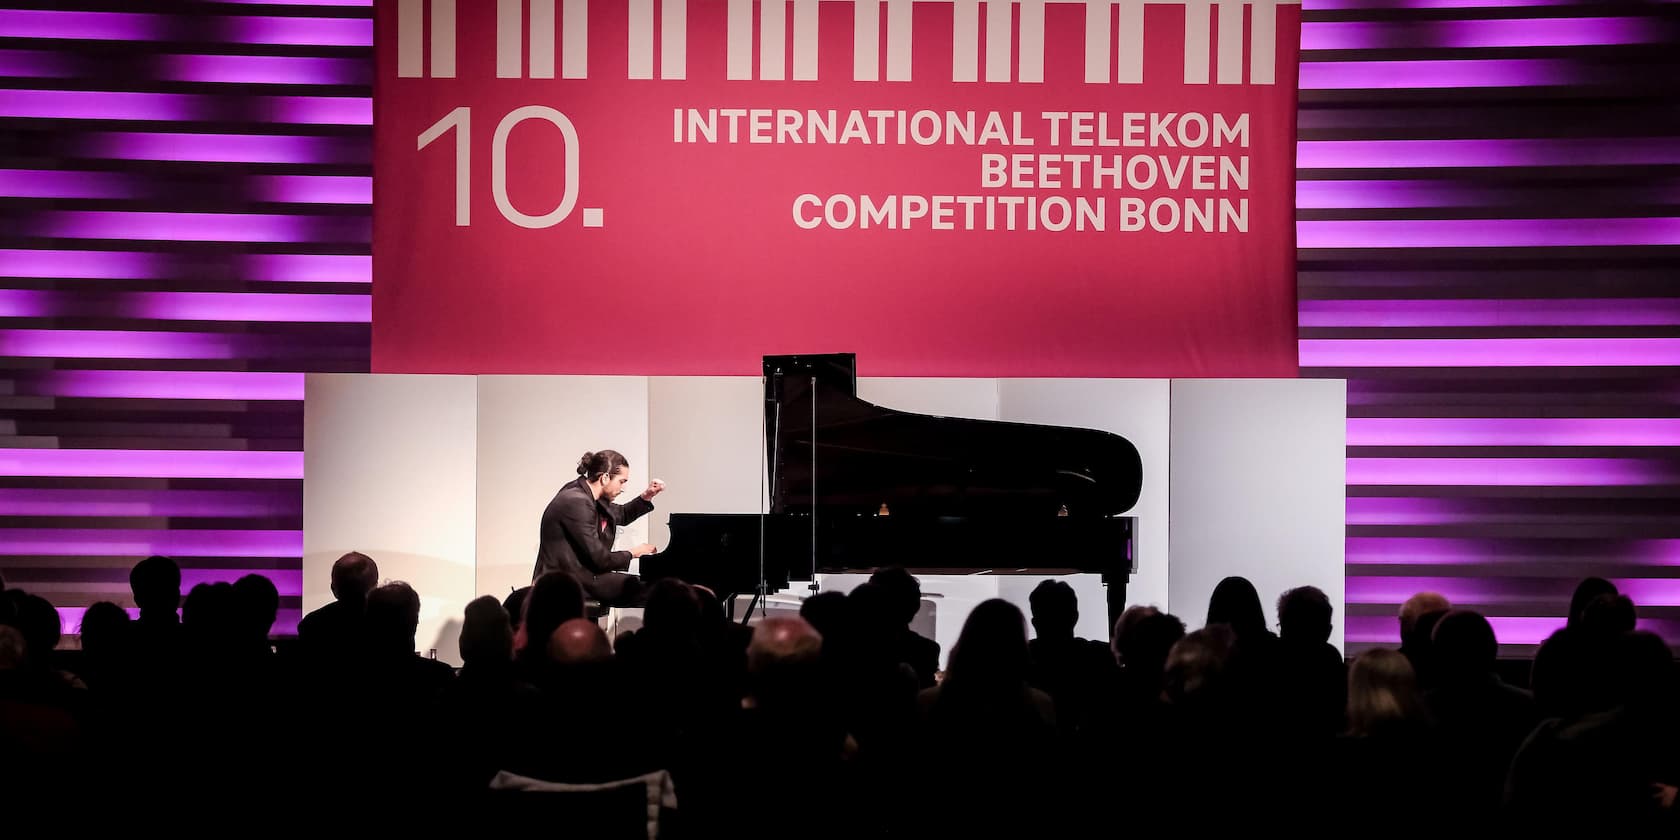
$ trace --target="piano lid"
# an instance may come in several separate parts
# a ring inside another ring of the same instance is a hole
[[[1135,505],[1142,488],[1142,460],[1134,444],[1117,434],[1088,429],[915,414],[878,406],[856,397],[855,354],[764,356],[767,463],[771,472],[771,513],[799,513],[815,507],[824,513],[877,514],[885,504],[890,515],[933,516],[1015,515],[1026,521],[1062,513],[1079,518],[1117,516]],[[812,493],[814,431],[815,499]]]

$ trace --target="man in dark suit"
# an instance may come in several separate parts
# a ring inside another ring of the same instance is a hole
[[[585,453],[577,465],[578,478],[561,488],[546,508],[541,521],[540,544],[532,579],[551,571],[563,571],[577,578],[588,597],[608,605],[628,605],[640,601],[641,579],[625,573],[632,559],[656,551],[653,545],[644,543],[625,551],[612,551],[618,527],[631,523],[653,509],[652,499],[664,488],[663,482],[655,478],[641,495],[625,504],[614,503],[629,480],[629,464],[622,454],[611,450]]]

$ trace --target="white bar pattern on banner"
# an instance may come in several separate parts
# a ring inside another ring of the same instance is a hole
[[[523,66],[523,0],[497,0],[496,29],[496,77],[501,78],[521,78]]]
[[[728,0],[727,11],[726,78],[730,80],[752,80],[752,64],[753,0]]]
[[[628,79],[653,79],[653,0],[629,0],[628,9],[628,28],[629,32],[628,55]]]
[[[1043,81],[1043,62],[1045,42],[1045,0],[1020,0],[1018,67],[1017,81],[1029,83],[1039,83]]]
[[[912,0],[887,0],[887,81],[911,81],[912,32]]]
[[[665,79],[686,79],[687,6],[687,0],[661,0],[661,11],[660,78]]]
[[[1184,84],[1207,84],[1209,80],[1209,70],[1211,46],[1211,2],[1207,0],[1189,0],[1185,5],[1185,29]]]
[[[815,81],[819,74],[819,11],[823,3],[850,3],[853,11],[853,81],[881,81],[880,39],[883,4],[886,8],[886,81],[910,81],[912,73],[914,7],[920,3],[941,3],[951,5],[952,82],[1043,83],[1047,4],[1084,5],[1084,82],[1091,84],[1138,84],[1144,81],[1145,5],[1174,5],[1184,7],[1183,81],[1187,84],[1243,84],[1245,66],[1248,84],[1276,84],[1277,5],[1299,5],[1302,0],[756,0],[727,0],[726,79]],[[558,28],[560,76],[567,79],[587,78],[588,0],[496,0],[496,77],[554,79]],[[398,78],[455,77],[457,0],[397,0],[397,72]],[[657,62],[659,79],[687,79],[688,0],[658,0],[659,45],[655,61],[655,0],[627,0],[629,34],[627,79],[653,79]],[[525,40],[529,17],[528,68]],[[985,7],[984,35],[979,17]],[[984,69],[980,70],[983,37]]]
[[[1223,85],[1241,84],[1243,75],[1243,53],[1244,3],[1240,0],[1218,0],[1218,38],[1217,83]]]
[[[398,78],[420,78],[423,74],[424,50],[424,0],[398,0]]]
[[[786,0],[760,0],[760,47],[760,79],[779,81],[785,79],[785,61],[787,33],[786,24]]]
[[[979,34],[979,0],[953,0],[953,57],[952,82],[978,82]]]
[[[1010,66],[1013,22],[1013,3],[1002,0],[987,0],[986,50],[986,82],[1007,82],[1011,80]]]
[[[567,79],[587,79],[587,61],[588,51],[587,0],[564,0],[562,10],[562,76]]]
[[[878,81],[880,70],[879,41],[880,0],[856,0],[854,7],[854,81]]]
[[[800,81],[813,81],[818,79],[818,0],[793,0],[793,79]]]
[[[530,0],[530,78],[551,79],[555,77],[555,0]]]

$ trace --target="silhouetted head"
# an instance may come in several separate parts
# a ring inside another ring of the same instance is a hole
[[[415,640],[421,607],[420,595],[408,584],[398,580],[375,588],[368,596],[366,618],[367,635],[369,643],[375,652],[386,655],[411,654],[415,651]]]
[[[847,631],[843,628],[851,622],[851,612],[853,608],[848,602],[848,594],[837,591],[829,590],[811,596],[802,603],[799,613],[825,640],[836,640]]]
[[[1567,622],[1569,628],[1574,629],[1583,616],[1587,608],[1593,601],[1601,596],[1614,596],[1619,594],[1617,587],[1609,581],[1598,577],[1587,577],[1578,584],[1572,595]]]
[[[137,563],[131,570],[129,578],[132,596],[143,617],[153,613],[174,613],[181,605],[181,573],[178,565],[170,558],[159,556],[151,556]]]
[[[1419,592],[1407,599],[1401,606],[1398,612],[1398,618],[1402,643],[1409,648],[1416,643],[1426,643],[1430,637],[1427,631],[1420,635],[1419,620],[1426,614],[1437,613],[1443,614],[1452,608],[1446,596],[1433,592]]]
[[[1421,591],[1399,605],[1399,637],[1402,642],[1411,638],[1418,628],[1418,618],[1422,618],[1429,613],[1444,613],[1454,607],[1439,591]],[[1428,642],[1428,634],[1420,642]]]
[[[1496,664],[1498,644],[1491,624],[1479,613],[1467,610],[1454,610],[1445,614],[1435,626],[1432,636],[1431,650],[1435,661],[1444,677],[1450,680],[1472,679],[1492,672]]]
[[[467,604],[464,611],[464,618],[458,641],[458,646],[463,664],[469,666],[504,665],[513,659],[513,631],[507,612],[495,598],[487,595],[475,599]]]
[[[519,630],[524,612],[524,604],[532,589],[532,586],[524,586],[513,590],[502,602],[502,606],[506,613],[511,626],[515,632]]]
[[[899,626],[907,628],[919,612],[922,594],[919,581],[901,566],[890,566],[878,570],[871,575],[868,582],[881,588],[886,595],[892,621]]]
[[[1039,583],[1029,595],[1029,604],[1032,616],[1031,622],[1039,638],[1054,639],[1071,638],[1078,621],[1078,603],[1077,596],[1072,587],[1064,581],[1048,579]]]
[[[1203,708],[1218,705],[1227,699],[1227,671],[1237,638],[1226,623],[1213,623],[1187,635],[1172,646],[1164,667],[1164,690],[1169,700],[1176,705]]]
[[[9,624],[0,624],[0,673],[13,672],[23,669],[27,660],[28,648],[24,635],[15,627]]]
[[[120,655],[126,643],[126,637],[131,620],[127,612],[116,604],[108,601],[100,601],[90,606],[83,615],[79,629],[81,648],[89,657],[106,658]]]
[[[1638,712],[1651,712],[1666,717],[1671,716],[1676,702],[1676,677],[1672,652],[1666,642],[1659,635],[1646,631],[1635,631],[1623,635],[1618,641],[1614,653],[1618,700],[1624,705]]]
[[[818,671],[824,639],[805,619],[794,617],[769,617],[755,626],[747,649],[748,691],[752,705],[767,710],[796,710],[812,704],[819,686]]]
[[[1362,653],[1350,667],[1348,681],[1348,701],[1347,714],[1350,734],[1370,735],[1377,731],[1424,721],[1426,713],[1414,670],[1406,656],[1394,650],[1379,648]]]
[[[1029,666],[1029,657],[1024,617],[1016,606],[1002,599],[991,599],[981,603],[970,613],[950,654],[945,685],[956,690],[966,686],[1005,687],[1024,684]]]
[[[265,645],[277,616],[279,597],[275,584],[265,576],[257,574],[248,574],[238,579],[233,585],[236,601],[237,617],[240,636],[252,645]]]
[[[378,584],[379,570],[376,562],[371,557],[359,552],[353,551],[343,555],[334,563],[331,573],[331,590],[336,600],[358,603],[364,602],[369,594]]]
[[[1277,605],[1280,633],[1280,637],[1286,640],[1308,643],[1327,643],[1332,633],[1333,606],[1323,590],[1310,586],[1303,586],[1286,591],[1279,599]]]
[[[188,637],[202,654],[219,654],[230,650],[238,637],[239,630],[237,597],[232,585],[226,582],[195,584],[182,604],[182,625]]]
[[[1261,601],[1257,591],[1250,581],[1241,576],[1229,576],[1220,581],[1210,598],[1207,625],[1222,624],[1229,626],[1238,639],[1266,635],[1268,631]]]
[[[701,620],[701,603],[691,587],[679,579],[665,578],[656,582],[647,592],[643,618],[645,630],[655,634],[673,638],[696,639]]]
[[[565,621],[585,616],[584,591],[575,578],[564,572],[550,572],[538,577],[524,603],[523,631],[527,640],[523,657],[539,657],[546,653],[546,640]]]
[[[18,629],[25,640],[29,661],[45,668],[62,635],[61,619],[55,607],[44,598],[19,590],[9,590],[0,596],[10,601],[12,606],[10,623]]]
[[[1631,632],[1636,628],[1637,618],[1635,606],[1631,599],[1624,595],[1606,593],[1597,596],[1584,606],[1577,621],[1573,624],[1573,628],[1589,640],[1603,640],[1612,639]]]
[[[1112,647],[1117,661],[1130,674],[1143,678],[1147,683],[1159,681],[1163,675],[1167,658],[1174,645],[1185,637],[1186,631],[1183,621],[1174,615],[1160,612],[1151,607],[1130,624],[1121,626]]]
[[[547,648],[549,659],[558,665],[579,665],[601,663],[609,660],[612,655],[611,648],[604,632],[595,622],[585,618],[576,618],[564,622],[548,637]]]

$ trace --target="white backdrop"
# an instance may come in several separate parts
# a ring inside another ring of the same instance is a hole
[[[306,403],[305,610],[325,604],[330,563],[350,547],[373,554],[386,578],[404,576],[422,592],[424,614],[420,645],[453,662],[460,607],[480,593],[501,597],[529,581],[542,510],[586,450],[614,447],[630,458],[635,493],[653,476],[669,483],[653,515],[620,532],[620,548],[643,541],[667,545],[665,518],[672,512],[756,512],[762,495],[762,387],[758,377],[469,377],[310,375]],[[1199,627],[1213,583],[1230,573],[1252,578],[1269,606],[1286,586],[1312,583],[1324,588],[1342,614],[1344,383],[1324,380],[1164,380],[868,379],[859,380],[859,397],[881,405],[919,413],[1096,428],[1123,434],[1137,446],[1144,459],[1144,490],[1136,507],[1139,568],[1129,587],[1129,602],[1165,606]],[[954,639],[969,602],[996,594],[1022,605],[1038,578],[996,576],[987,581],[927,580],[941,646]],[[1080,635],[1106,638],[1105,608],[1096,576],[1076,576],[1072,581],[1081,597]]]

